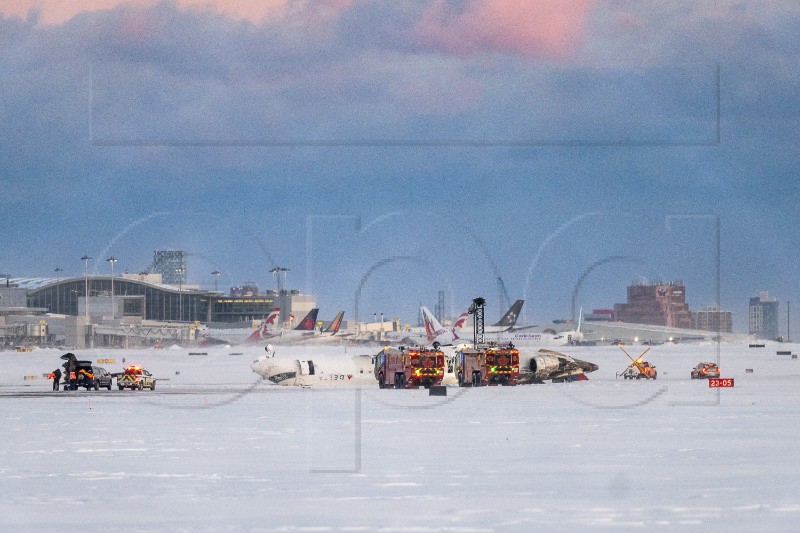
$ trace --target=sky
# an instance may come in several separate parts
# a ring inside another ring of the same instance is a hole
[[[116,271],[141,272],[150,266],[155,249],[184,249],[190,253],[189,281],[212,289],[214,269],[225,287],[251,281],[263,288],[275,287],[269,268],[288,267],[287,285],[315,293],[325,320],[341,309],[363,320],[378,312],[414,323],[420,303],[433,308],[441,289],[449,314],[458,315],[476,295],[486,297],[488,318],[500,317],[508,299],[526,298],[524,318],[530,324],[571,317],[573,305],[595,310],[625,301],[625,286],[636,281],[684,280],[690,307],[718,304],[734,313],[735,330],[747,330],[747,299],[766,289],[782,302],[798,301],[798,195],[800,6],[788,1],[465,0],[364,1],[78,0],[60,2],[0,0],[0,197],[3,201],[0,271],[15,276],[83,275],[83,254],[96,258],[89,268],[100,275],[110,272],[104,257],[117,256]]]

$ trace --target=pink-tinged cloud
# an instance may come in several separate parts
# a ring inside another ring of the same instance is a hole
[[[589,16],[595,0],[465,0],[466,7],[455,11],[448,0],[435,0],[426,10],[417,27],[417,35],[424,44],[459,54],[468,54],[481,51],[495,51],[558,59],[570,57],[585,39]]]
[[[0,0],[0,15],[26,18],[31,11],[39,12],[39,21],[45,24],[61,24],[81,13],[112,9],[123,5],[140,8],[148,8],[164,0]],[[290,0],[174,0],[175,4],[181,8],[210,9],[232,18],[257,23],[263,22],[267,17],[282,16]],[[332,4],[334,10],[340,4],[348,4],[350,0],[322,0],[318,3]]]

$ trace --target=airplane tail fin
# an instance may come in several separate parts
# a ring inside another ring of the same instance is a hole
[[[277,319],[279,315],[280,308],[275,307],[262,323],[261,327],[254,331],[246,340],[246,342],[256,342],[268,338],[268,325],[276,325]]]
[[[252,332],[254,333],[247,337],[246,342],[257,342],[265,338],[266,328],[264,324],[262,326]]]
[[[272,325],[272,326],[276,325],[279,317],[280,311],[280,307],[274,307],[268,316],[265,321],[265,325]]]
[[[497,326],[509,328],[513,327],[516,323],[518,317],[522,307],[524,303],[524,300],[517,300],[509,309],[501,319],[493,326]]]
[[[427,336],[429,341],[433,341],[443,331],[443,327],[433,315],[425,306],[421,307],[422,312]]]
[[[454,332],[460,330],[465,324],[469,316],[469,312],[465,312],[463,313],[462,313],[458,320],[453,324],[453,328],[452,328]]]
[[[317,317],[319,310],[318,308],[315,308],[310,311],[294,329],[300,331],[313,331],[316,325]]]
[[[344,312],[343,310],[338,313],[333,320],[329,325],[329,326],[323,331],[327,333],[331,333],[331,335],[335,335],[341,327]]]

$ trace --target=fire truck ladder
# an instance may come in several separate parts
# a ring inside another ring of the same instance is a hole
[[[479,297],[474,299],[472,304],[469,309],[469,313],[473,315],[474,329],[474,343],[475,347],[485,342],[484,327],[484,316],[485,298]]]

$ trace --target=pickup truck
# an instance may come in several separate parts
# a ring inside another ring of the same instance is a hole
[[[123,373],[117,375],[117,385],[120,391],[128,388],[135,390],[142,390],[145,388],[149,388],[150,390],[154,390],[156,385],[156,379],[147,371],[138,366],[130,366],[125,368]]]

